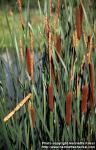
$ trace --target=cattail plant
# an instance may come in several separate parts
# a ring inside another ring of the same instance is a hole
[[[89,65],[89,69],[90,83],[90,91],[89,92],[90,96],[90,100],[91,110],[93,110],[94,106],[94,87],[95,83],[94,76],[94,66],[90,61]]]
[[[71,91],[67,94],[66,99],[66,118],[65,118],[67,125],[69,125],[71,121],[72,109],[72,99],[73,93]]]
[[[78,46],[79,42],[78,37],[77,39],[77,34],[76,29],[73,34],[72,39],[73,48],[76,48]]]
[[[53,89],[53,85],[50,83],[48,87],[48,105],[50,110],[53,111],[54,107],[54,100]]]
[[[26,61],[28,73],[31,78],[32,79],[33,79],[34,71],[34,52],[31,53],[30,48],[26,48]]]
[[[84,85],[86,86],[83,86],[82,91],[82,96],[81,109],[81,113],[83,114],[87,112],[87,105],[88,91],[88,85]]]
[[[22,0],[17,0],[18,9],[20,14],[19,15],[21,25],[23,30],[24,30],[24,25],[25,27],[24,23],[24,19],[22,13]]]
[[[35,126],[35,109],[33,105],[29,104],[28,107],[31,118],[32,124],[33,129]]]
[[[78,7],[77,5],[76,12],[76,26],[77,36],[78,40],[80,40],[82,32],[82,24],[83,14],[83,10],[81,5],[80,3]]]

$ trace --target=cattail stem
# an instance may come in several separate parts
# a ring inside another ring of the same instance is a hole
[[[67,125],[69,125],[71,121],[72,109],[72,99],[73,93],[71,92],[69,92],[66,97],[66,121]]]
[[[51,60],[51,80],[53,80],[54,82],[55,78],[55,70],[53,62],[53,60]]]
[[[50,16],[52,16],[52,0],[50,0]]]
[[[82,97],[81,110],[82,114],[86,113],[87,109],[87,105],[88,91],[88,85],[84,85],[86,86],[83,86],[82,91]]]
[[[49,33],[48,46],[48,50],[49,62],[51,62],[52,52],[52,33],[50,31]]]
[[[24,29],[24,19],[22,13],[22,0],[17,0],[18,9],[20,14],[19,17],[20,17],[20,21],[22,26],[23,31]]]
[[[20,54],[22,62],[23,62],[24,58],[23,51],[22,41],[21,36],[19,41],[20,49]]]

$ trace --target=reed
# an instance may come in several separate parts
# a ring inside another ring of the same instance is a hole
[[[66,123],[68,126],[71,122],[72,110],[72,99],[73,93],[71,91],[67,94],[66,99],[66,116],[65,121],[66,119]]]

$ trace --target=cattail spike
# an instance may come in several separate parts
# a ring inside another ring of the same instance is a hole
[[[71,121],[72,109],[72,99],[73,93],[71,92],[69,92],[66,97],[66,118],[65,118],[67,125],[69,125]]]
[[[30,106],[30,113],[32,122],[32,126],[34,129],[35,125],[35,108],[32,106]]]
[[[82,24],[83,14],[83,10],[81,4],[78,6],[77,5],[76,12],[76,24],[77,36],[78,40],[80,40],[82,31]]]
[[[90,83],[90,100],[91,110],[93,110],[94,106],[94,87],[95,83],[94,76],[94,66],[90,61],[89,65],[89,69]]]
[[[26,48],[26,57],[27,69],[30,77],[33,79],[34,67],[34,52],[31,53],[30,49],[28,48]]]
[[[51,84],[49,84],[48,89],[48,105],[50,110],[53,111],[54,107],[54,102],[53,89],[53,85]]]
[[[86,113],[87,109],[87,105],[88,91],[88,85],[84,85],[86,86],[83,86],[82,91],[82,97],[81,110],[82,114]]]

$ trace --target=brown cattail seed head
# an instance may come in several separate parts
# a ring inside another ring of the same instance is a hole
[[[35,126],[35,108],[32,106],[30,106],[30,111],[32,123],[32,127],[34,128]]]
[[[95,83],[94,76],[94,66],[90,61],[89,65],[89,69],[90,83],[90,92],[89,90],[90,96],[90,100],[91,110],[93,110],[94,106],[94,87]]]
[[[76,24],[77,36],[78,40],[80,40],[82,31],[82,24],[83,12],[81,4],[78,6],[77,5],[76,12]]]
[[[86,113],[87,109],[87,105],[88,91],[88,85],[84,85],[86,86],[83,86],[82,91],[82,96],[81,109],[82,114],[85,113]]]
[[[30,49],[28,48],[26,48],[26,57],[27,69],[30,77],[33,79],[34,67],[34,52],[31,53]]]
[[[50,110],[53,111],[54,107],[54,102],[53,89],[53,85],[51,84],[49,84],[48,89],[48,105]]]
[[[72,109],[72,99],[73,93],[71,92],[69,92],[66,97],[66,119],[65,117],[67,125],[69,125],[71,121]]]

